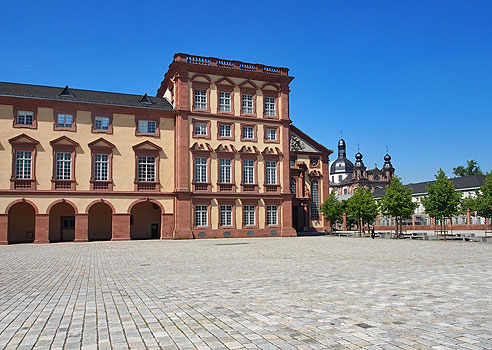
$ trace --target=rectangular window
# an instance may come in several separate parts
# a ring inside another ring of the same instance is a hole
[[[242,129],[242,138],[245,139],[254,139],[254,127],[252,126],[243,126]]]
[[[31,179],[32,161],[32,151],[16,151],[16,161],[15,178],[18,179]]]
[[[242,94],[242,112],[245,114],[253,114],[253,95],[246,94]]]
[[[72,153],[68,152],[57,152],[55,156],[56,158],[56,180],[71,180],[72,178],[72,173],[71,169],[72,163]]]
[[[73,124],[73,115],[69,114],[65,114],[59,113],[57,116],[57,127],[64,128],[72,128]]]
[[[200,183],[206,183],[207,181],[207,158],[203,158],[199,157],[201,158],[195,158],[195,182]]]
[[[34,116],[34,112],[30,111],[18,111],[17,114],[17,120],[16,124],[21,125],[33,125]]]
[[[109,130],[110,118],[108,117],[104,117],[96,116],[94,120],[94,130],[101,130],[105,131]]]
[[[220,208],[220,226],[232,226],[232,205],[221,205]]]
[[[208,206],[206,205],[196,205],[195,208],[195,226],[207,226],[208,224]]]
[[[75,217],[71,216],[73,217],[62,217],[62,228],[65,229],[75,229]]]
[[[264,99],[265,111],[265,115],[268,116],[274,116],[276,115],[275,106],[275,98],[273,97],[265,97]]]
[[[219,136],[222,137],[231,137],[231,125],[225,124],[219,124]]]
[[[267,219],[267,225],[278,225],[278,206],[276,205],[267,205],[266,213]]]
[[[152,156],[138,156],[138,165],[137,180],[140,182],[156,182],[156,157]]]
[[[194,92],[194,108],[197,109],[201,109],[206,110],[207,108],[207,91],[205,90],[201,90],[195,89]]]
[[[276,161],[265,161],[266,179],[266,184],[269,185],[277,184],[277,176]]]
[[[243,208],[243,225],[246,226],[254,226],[256,223],[256,217],[255,219],[256,210],[255,205],[244,205]]]
[[[156,133],[156,129],[157,125],[156,121],[144,120],[139,120],[138,123],[138,131],[139,133],[154,134]]]
[[[219,182],[222,183],[231,183],[231,164],[232,160],[229,158],[222,158],[224,159],[219,159]]]
[[[201,122],[195,122],[194,129],[194,134],[196,135],[203,136],[207,136],[207,123]]]
[[[108,154],[94,154],[94,181],[108,181],[109,177],[109,158]]]
[[[265,140],[271,141],[275,141],[277,139],[276,136],[276,129],[272,128],[265,128]]]
[[[243,183],[246,184],[253,184],[255,183],[254,174],[254,160],[245,159],[247,160],[243,160]]]
[[[224,92],[220,91],[219,94],[219,111],[230,112],[231,110],[231,93],[229,92]]]

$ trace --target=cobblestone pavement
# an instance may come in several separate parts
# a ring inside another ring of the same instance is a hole
[[[329,237],[303,237],[299,238],[263,238],[180,241],[151,241],[68,243],[44,245],[16,245],[0,247],[0,348],[11,349],[79,349],[347,349],[492,349],[492,245],[473,243],[379,240]]]

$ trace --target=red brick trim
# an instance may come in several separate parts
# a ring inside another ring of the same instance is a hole
[[[211,200],[203,199],[193,199],[192,208],[192,226],[194,230],[210,230],[211,228]],[[206,205],[207,207],[207,225],[205,226],[196,226],[195,215],[196,217],[196,208],[195,210],[196,205]]]
[[[73,209],[74,210],[74,214],[78,214],[78,210],[76,205],[72,202],[68,200],[64,199],[60,199],[56,200],[49,205],[46,211],[46,214],[50,214],[51,209],[57,204],[62,203],[66,203],[70,205]]]
[[[209,120],[202,120],[193,118],[192,121],[192,137],[195,138],[210,139],[211,137],[211,121]],[[205,135],[199,135],[195,134],[195,125],[197,122],[202,123],[206,123],[207,125],[207,134]]]
[[[218,225],[219,229],[237,228],[236,227],[236,209],[235,200],[233,199],[219,199],[217,200],[218,204]],[[222,206],[223,205],[231,205],[232,207],[232,225],[230,226],[222,226],[220,220],[220,206]]]
[[[240,134],[240,141],[247,142],[257,142],[257,126],[258,125],[254,124],[241,123],[240,126],[241,127]],[[253,139],[243,138],[243,127],[247,127],[245,126],[253,127]]]
[[[234,129],[235,124],[234,122],[230,122],[218,121],[217,124],[217,139],[220,140],[235,140],[235,127]],[[231,136],[229,137],[220,136],[220,125],[229,125],[230,127],[231,132]]]
[[[40,143],[37,140],[25,134],[22,134],[8,140],[11,145],[12,149],[12,163],[10,183],[10,190],[36,190],[36,179],[37,157],[37,150],[36,146]],[[16,152],[21,150],[32,151],[31,178],[29,179],[18,179],[15,177],[16,173]]]
[[[252,199],[241,199],[242,205],[241,211],[242,219],[242,228],[245,229],[258,229],[259,225],[259,204],[258,200]],[[245,225],[244,214],[244,206],[247,205],[254,205],[255,207],[255,225]]]
[[[135,135],[137,136],[141,136],[154,137],[159,138],[160,136],[160,117],[154,116],[136,115],[135,118]],[[138,128],[138,124],[140,120],[149,121],[154,121],[156,124],[156,132],[154,133],[147,133],[139,132]]]
[[[10,210],[15,204],[22,203],[26,203],[32,206],[35,212],[35,215],[39,214],[39,210],[37,206],[31,201],[24,198],[20,199],[15,200],[8,205],[4,213],[8,215]]]
[[[274,126],[264,125],[263,130],[264,138],[263,138],[265,143],[274,143],[279,144],[280,142],[280,129],[278,126]],[[267,129],[273,129],[275,130],[276,138],[275,140],[267,140],[266,137],[267,133]]]
[[[52,177],[52,190],[75,190],[76,184],[76,173],[75,169],[76,163],[76,149],[79,145],[77,142],[65,136],[62,136],[49,142],[52,147],[53,168]],[[66,180],[56,179],[56,153],[60,153],[62,152],[67,153],[71,153],[71,175],[70,180]]]
[[[102,203],[107,205],[109,206],[111,210],[113,215],[117,212],[116,211],[112,203],[104,199],[99,199],[92,201],[87,207],[85,211],[86,214],[89,214],[89,211],[92,206],[96,204]]]
[[[280,228],[282,225],[281,221],[282,215],[281,216],[282,206],[282,202],[281,200],[273,199],[264,199],[265,205],[265,220],[264,225],[265,223],[265,228]],[[277,205],[277,225],[267,225],[267,205]]]
[[[37,129],[37,108],[29,107],[25,107],[25,108],[21,105],[14,105],[13,114],[13,127],[16,128]],[[32,112],[33,114],[33,124],[31,125],[19,124],[17,122],[17,113],[21,111]]]
[[[113,150],[116,146],[103,138],[100,138],[96,140],[88,144],[88,145],[91,150],[91,169],[90,186],[91,190],[95,190],[102,191],[107,190],[112,191],[113,187]],[[98,181],[94,180],[94,162],[95,164],[94,155],[97,154],[108,154],[108,181]]]
[[[105,113],[91,112],[91,123],[92,121],[91,128],[91,132],[94,133],[98,133],[113,134],[113,115],[109,113]],[[108,130],[105,130],[95,129],[95,118],[97,117],[104,117],[109,118],[109,125]]]
[[[139,192],[154,191],[159,192],[161,187],[160,180],[160,153],[162,150],[162,148],[151,142],[147,140],[143,142],[132,147],[134,151],[135,155],[135,168],[134,187],[134,191]],[[148,156],[155,157],[156,162],[155,167],[155,181],[138,181],[138,156]],[[143,148],[146,146],[152,148]]]
[[[76,132],[77,128],[76,120],[77,118],[77,111],[74,109],[63,109],[57,108],[55,109],[54,110],[54,119],[53,130],[60,131],[65,131]],[[57,125],[58,115],[61,114],[68,114],[72,115],[73,120],[72,121],[72,127],[61,127]]]

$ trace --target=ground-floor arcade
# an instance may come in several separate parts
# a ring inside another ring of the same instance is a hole
[[[141,198],[129,196],[125,198],[117,197],[108,199],[89,197],[74,197],[63,199],[47,196],[32,196],[28,198],[2,198],[1,204],[5,204],[0,213],[0,244],[27,243],[76,242],[111,240],[150,239],[168,239],[172,237],[173,225],[173,197]]]

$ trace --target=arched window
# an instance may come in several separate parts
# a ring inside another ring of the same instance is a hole
[[[318,220],[319,218],[319,185],[317,180],[313,180],[311,183],[312,204],[311,215],[313,220]]]
[[[295,178],[290,178],[290,189],[291,193],[295,195],[296,194],[296,190],[297,186],[296,187],[296,182]]]

